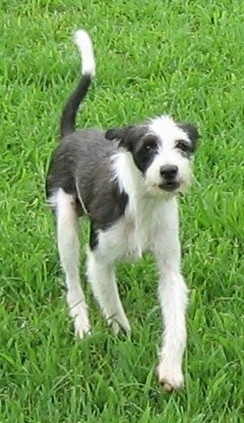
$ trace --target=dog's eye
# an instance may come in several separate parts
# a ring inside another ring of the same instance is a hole
[[[155,150],[157,148],[157,144],[155,139],[151,140],[148,140],[144,143],[143,148],[144,150],[149,151]]]
[[[192,149],[191,145],[187,142],[183,140],[178,140],[175,146],[175,148],[176,148],[186,153],[191,153]]]
[[[154,145],[152,144],[145,144],[144,147],[145,150],[149,151],[153,149],[154,149]]]

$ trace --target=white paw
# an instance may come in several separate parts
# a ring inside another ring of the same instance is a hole
[[[114,334],[116,335],[120,332],[120,328],[121,329],[125,332],[129,334],[131,332],[131,328],[128,320],[127,319],[121,319],[119,320],[114,318],[110,318],[109,320],[108,318],[108,323],[112,328]]]
[[[70,315],[72,318],[74,322],[74,328],[75,334],[78,338],[82,339],[86,336],[90,334],[90,326],[87,312],[86,307],[81,307],[83,306],[79,305],[70,310]]]
[[[184,385],[184,378],[181,369],[178,365],[176,366],[170,365],[163,361],[161,363],[160,361],[158,368],[158,372],[159,382],[164,385],[164,389],[168,392],[172,392],[175,389],[179,389],[183,387]]]
[[[84,322],[82,318],[81,320],[78,316],[74,321],[74,329],[76,337],[83,339],[83,338],[91,333],[89,324]]]

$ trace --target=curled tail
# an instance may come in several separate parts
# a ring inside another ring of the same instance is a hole
[[[75,34],[74,41],[78,48],[81,58],[82,63],[81,72],[81,78],[76,88],[69,98],[66,104],[62,113],[60,125],[60,131],[61,137],[66,136],[74,132],[76,127],[75,122],[79,106],[81,102],[85,96],[88,90],[92,80],[95,74],[95,62],[92,42],[90,37],[86,31],[82,30],[78,30]]]

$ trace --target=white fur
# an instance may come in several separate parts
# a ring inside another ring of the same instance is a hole
[[[90,326],[88,316],[87,307],[83,291],[80,284],[79,271],[79,249],[78,226],[78,218],[74,208],[74,201],[72,196],[65,193],[61,187],[53,198],[52,196],[52,204],[56,207],[57,221],[57,227],[58,247],[62,266],[66,275],[67,297],[67,301],[69,308],[69,315],[74,319],[75,333],[81,338],[90,331]]]
[[[127,332],[130,332],[130,325],[123,308],[119,295],[115,277],[114,263],[107,263],[102,260],[100,254],[95,251],[88,251],[87,266],[87,273],[94,295],[98,302],[102,311],[106,318],[109,325],[111,324],[114,332],[118,333],[120,327]]]
[[[82,30],[79,30],[75,32],[74,41],[77,46],[81,56],[82,66],[82,75],[88,74],[92,77],[96,76],[95,75],[95,61],[93,47],[91,39],[89,35],[86,31]]]

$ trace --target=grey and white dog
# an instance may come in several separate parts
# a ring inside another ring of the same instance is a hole
[[[76,131],[75,121],[79,105],[85,96],[95,73],[95,63],[92,43],[88,33],[79,29],[74,37],[82,59],[82,75],[77,87],[69,99],[62,113],[60,130],[61,140],[52,157],[47,177],[46,187],[48,201],[56,216],[58,248],[62,265],[66,276],[67,298],[70,314],[74,321],[75,333],[81,338],[90,332],[90,326],[87,307],[79,276],[79,234],[78,220],[79,216],[88,216],[90,223],[90,239],[87,255],[87,275],[95,297],[106,319],[116,334],[120,328],[130,333],[130,326],[119,296],[115,275],[115,266],[118,261],[130,258],[140,258],[145,251],[153,252],[160,276],[158,291],[164,325],[164,330],[158,368],[159,379],[168,391],[182,386],[184,382],[182,371],[182,359],[186,343],[185,311],[187,303],[187,288],[181,273],[181,255],[179,237],[179,222],[176,194],[185,192],[191,182],[191,158],[199,135],[197,130],[192,124],[175,122],[171,117],[164,115],[149,120],[141,124],[106,130],[90,130]]]

